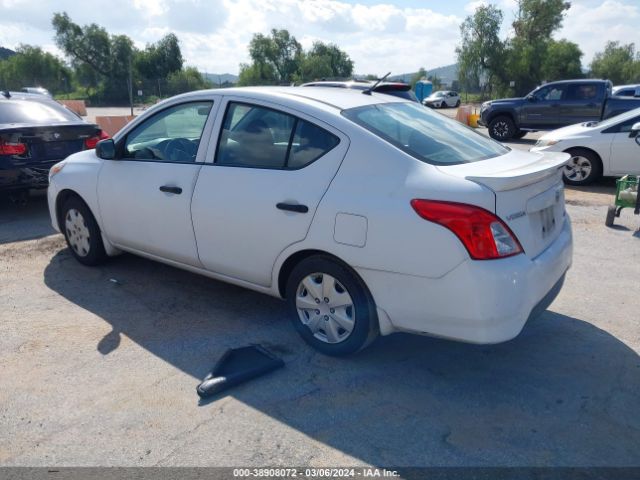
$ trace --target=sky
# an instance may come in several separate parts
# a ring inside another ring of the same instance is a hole
[[[286,28],[307,49],[317,40],[336,44],[348,53],[355,64],[355,74],[410,73],[422,67],[430,69],[455,63],[455,48],[459,41],[459,25],[479,4],[494,3],[504,11],[503,37],[510,34],[510,22],[514,19],[516,0],[440,0],[401,0],[393,2],[378,0],[105,0],[98,2],[91,0],[0,0],[0,46],[14,48],[21,43],[36,45],[62,57],[54,42],[51,21],[54,12],[66,11],[74,22],[81,24],[97,23],[113,34],[127,34],[140,49],[173,31],[178,37],[186,64],[208,73],[238,73],[240,63],[248,62],[248,45],[254,33],[268,33],[271,28]],[[609,39],[635,44],[640,50],[640,0],[573,0],[561,30],[554,37],[565,38],[578,44],[584,53],[583,65],[587,65]]]

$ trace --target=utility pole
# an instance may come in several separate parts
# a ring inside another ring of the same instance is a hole
[[[128,83],[129,89],[130,111],[130,115],[133,116],[133,96],[132,75],[132,52],[129,58],[129,74]]]

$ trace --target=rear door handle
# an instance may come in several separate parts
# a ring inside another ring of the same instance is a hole
[[[159,187],[159,190],[166,193],[178,194],[178,195],[182,193],[182,188],[173,186],[169,186],[165,185]]]
[[[309,209],[306,205],[295,204],[281,203],[277,203],[275,207],[281,210],[290,211],[300,213],[307,213]]]

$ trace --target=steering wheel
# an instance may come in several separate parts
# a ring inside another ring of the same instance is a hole
[[[197,153],[197,145],[193,142],[185,138],[177,138],[168,141],[164,147],[164,156],[165,160],[181,162],[193,162]]]

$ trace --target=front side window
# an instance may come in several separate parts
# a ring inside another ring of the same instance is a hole
[[[537,90],[533,95],[540,101],[553,101],[562,99],[564,92],[564,86],[550,86],[548,87],[543,87]]]
[[[277,169],[298,169],[308,165],[322,156],[338,144],[338,138],[318,126],[283,112],[264,107],[231,102],[228,106],[219,140],[215,164],[232,166]]]
[[[506,154],[509,149],[459,123],[414,103],[390,103],[386,104],[370,105],[345,110],[341,113],[347,118],[412,156],[427,163],[438,165],[449,165],[473,162],[491,158]]]
[[[634,116],[623,121],[607,129],[603,130],[603,133],[627,133],[631,132],[632,126],[639,122],[640,122],[640,116]]]
[[[207,100],[206,102],[192,102],[170,107],[153,116],[138,126],[131,132],[127,136],[124,147],[124,157],[137,160],[189,163],[195,162],[198,149],[203,130],[213,103]]]

